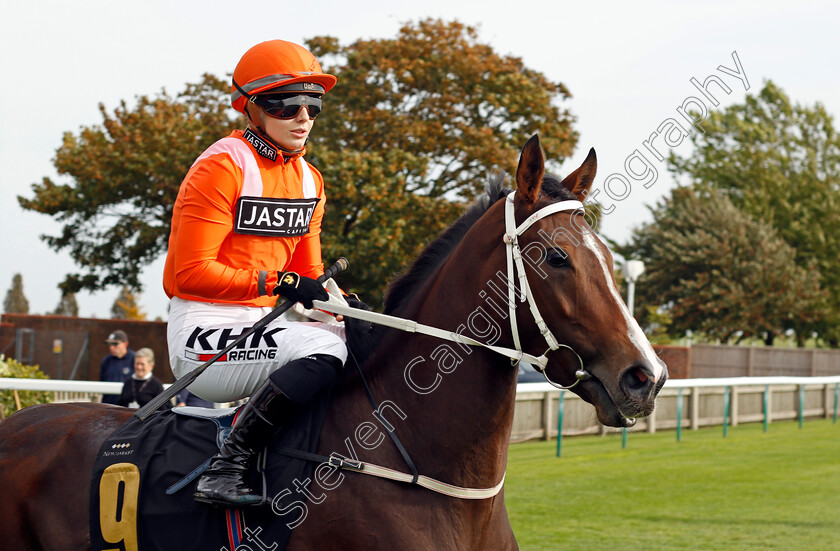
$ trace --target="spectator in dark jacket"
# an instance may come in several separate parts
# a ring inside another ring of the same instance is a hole
[[[122,382],[134,372],[134,366],[135,352],[129,348],[129,339],[125,332],[120,330],[116,330],[109,334],[106,340],[110,353],[102,360],[100,368],[100,381],[111,382]],[[118,404],[119,396],[107,394],[102,397],[102,403]]]
[[[142,407],[163,391],[162,382],[153,375],[154,361],[154,352],[149,348],[141,348],[135,353],[134,374],[125,379],[123,389],[118,401],[118,405],[136,408]],[[164,405],[171,407],[171,403]]]

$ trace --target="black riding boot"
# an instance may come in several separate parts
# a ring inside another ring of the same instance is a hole
[[[232,430],[208,469],[199,479],[194,496],[197,501],[234,508],[261,505],[262,496],[254,492],[246,483],[253,458],[261,448],[268,444],[276,428],[284,424],[305,404],[316,394],[331,385],[343,362],[334,356],[323,354],[314,354],[290,362],[270,375],[268,380],[254,393],[240,414]]]
[[[268,443],[275,430],[275,425],[281,424],[300,407],[267,380],[253,395],[240,414],[231,432],[224,442],[219,452],[213,459],[210,466],[199,479],[194,496],[197,501],[234,508],[260,505],[263,497],[252,490],[246,481],[248,477],[252,460],[259,450]]]

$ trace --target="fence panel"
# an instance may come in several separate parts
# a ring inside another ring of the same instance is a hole
[[[752,353],[750,348],[730,346],[712,346],[696,345],[691,347],[691,369],[692,377],[705,378],[750,376],[752,365]]]
[[[767,347],[750,347],[698,344],[690,348],[690,377],[697,378],[755,376],[773,377],[778,376],[825,376],[840,375],[840,350]]]
[[[723,424],[725,388],[730,387],[730,422],[733,426],[744,423],[765,421],[764,403],[766,392],[770,409],[766,421],[797,420],[800,414],[805,418],[836,416],[840,376],[825,377],[746,377],[690,379],[670,379],[658,395],[654,420],[640,419],[632,431],[651,431],[676,428],[678,417],[682,428],[696,428]],[[546,383],[528,383],[518,385],[511,441],[556,437],[560,391]],[[100,401],[103,393],[120,394],[122,383],[33,379],[0,378],[0,389],[35,390],[54,392],[58,401]],[[598,422],[593,407],[569,391],[564,391],[562,435],[598,434],[606,431]],[[682,409],[677,403],[682,395]]]
[[[765,420],[764,401],[767,388],[769,403],[768,422],[794,420],[798,419],[800,410],[800,386],[805,385],[802,413],[804,418],[831,417],[835,414],[835,388],[840,382],[840,376],[827,377],[750,377],[683,379],[670,379],[658,396],[653,420],[639,419],[632,431],[672,430],[677,427],[678,417],[682,427],[694,429],[722,424],[724,416],[724,391],[730,387],[729,423],[733,426],[745,423],[761,422]],[[557,409],[560,391],[545,383],[528,383],[518,385],[512,437],[513,442],[535,438],[556,437]],[[597,421],[593,407],[570,392],[565,391],[562,435],[566,436],[607,432]],[[546,421],[544,400],[552,400],[551,417]],[[682,411],[677,405],[681,393],[682,397]]]

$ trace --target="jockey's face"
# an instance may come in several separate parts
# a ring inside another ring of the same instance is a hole
[[[301,150],[305,145],[314,123],[314,119],[310,117],[308,109],[302,106],[293,118],[287,119],[281,119],[269,116],[261,109],[259,111],[260,121],[268,136],[283,148],[293,151]]]

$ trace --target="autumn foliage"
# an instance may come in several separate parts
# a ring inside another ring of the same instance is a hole
[[[53,249],[68,251],[81,273],[69,274],[60,285],[64,293],[73,293],[83,289],[95,290],[117,285],[140,289],[139,275],[144,267],[160,256],[166,249],[172,210],[180,183],[193,161],[206,147],[242,124],[231,117],[231,111],[227,106],[227,83],[207,74],[200,83],[188,85],[185,91],[173,98],[163,91],[157,98],[140,97],[132,108],[124,101],[110,114],[101,103],[102,125],[82,128],[78,134],[66,132],[53,162],[59,174],[68,177],[68,183],[57,183],[48,178],[32,186],[34,198],[18,197],[23,208],[51,215],[64,224],[61,234],[42,237]]]
[[[384,283],[419,253],[423,246],[459,216],[467,202],[481,192],[488,176],[501,170],[513,173],[521,146],[537,131],[548,159],[558,163],[571,154],[577,139],[570,114],[559,106],[570,94],[564,86],[525,66],[520,58],[502,56],[478,41],[475,29],[458,23],[427,20],[404,26],[395,39],[360,40],[342,47],[331,37],[317,37],[306,43],[322,61],[325,71],[339,75],[338,85],[329,93],[323,118],[318,120],[311,143],[312,159],[325,176],[330,192],[325,224],[327,234],[323,239],[326,259],[346,255],[354,266],[341,280],[373,302],[381,295]]]
[[[325,70],[337,75],[340,83],[324,98],[324,111],[316,120],[306,159],[322,171],[327,185],[328,205],[322,238],[326,263],[344,254],[353,266],[342,278],[342,284],[376,305],[387,281],[419,252],[422,246],[459,215],[465,203],[477,194],[491,172],[514,169],[519,149],[529,136],[539,131],[548,158],[558,164],[572,152],[577,137],[572,127],[572,117],[561,106],[569,94],[564,86],[525,66],[520,58],[502,56],[478,41],[476,31],[459,23],[428,20],[404,26],[395,39],[361,40],[343,47],[332,37],[315,37],[306,44],[322,60]],[[111,114],[101,105],[103,123],[66,134],[53,162],[67,183],[57,183],[48,178],[33,186],[33,197],[18,198],[23,208],[51,215],[64,224],[62,234],[43,237],[53,249],[68,251],[80,269],[60,283],[64,293],[126,285],[139,291],[141,269],[165,252],[172,209],[180,183],[195,158],[213,142],[245,124],[229,106],[229,81],[208,75],[176,96],[139,97],[133,107],[123,101]]]

